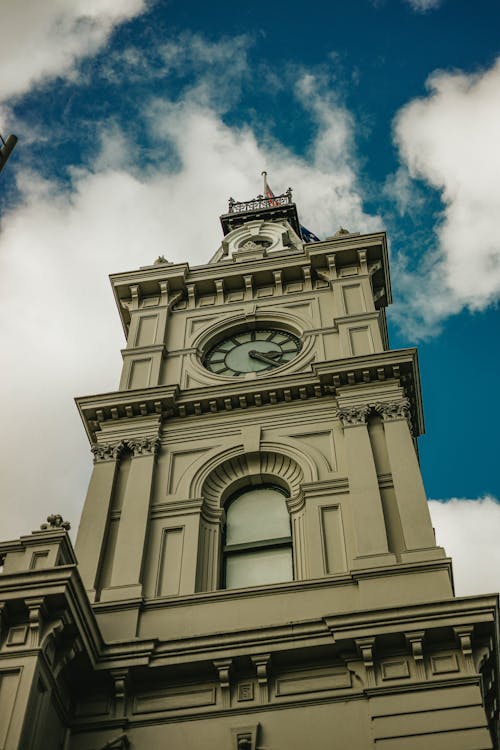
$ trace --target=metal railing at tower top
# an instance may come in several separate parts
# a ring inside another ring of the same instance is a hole
[[[292,189],[288,188],[286,192],[280,195],[270,196],[258,195],[256,198],[249,201],[237,201],[232,198],[229,199],[228,209],[228,213],[242,213],[250,211],[270,209],[281,206],[291,205],[293,201],[292,198]]]

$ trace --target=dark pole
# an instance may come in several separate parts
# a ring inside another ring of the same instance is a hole
[[[16,144],[18,139],[15,135],[10,135],[5,141],[0,135],[0,140],[2,144],[0,148],[0,173],[3,168]]]

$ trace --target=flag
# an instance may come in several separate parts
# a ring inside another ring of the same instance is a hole
[[[267,172],[262,172],[264,180],[264,195],[269,201],[269,206],[275,206],[279,205],[277,201],[274,200],[275,197],[273,192],[269,186],[267,182]]]
[[[303,226],[301,224],[300,228],[302,236],[302,237],[306,243],[321,241],[315,234]]]

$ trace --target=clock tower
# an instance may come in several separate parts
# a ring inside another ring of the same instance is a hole
[[[18,735],[26,744],[5,743],[0,748],[41,748],[39,731],[50,709],[57,718],[58,746],[70,750],[88,750],[109,747],[234,750],[345,749],[359,750],[484,749],[497,747],[497,657],[498,605],[496,596],[454,597],[451,562],[436,543],[418,463],[417,440],[424,427],[416,349],[390,350],[384,309],[392,301],[385,233],[359,234],[342,230],[322,241],[306,242],[291,192],[230,204],[222,218],[223,240],[211,260],[204,266],[171,263],[161,257],[152,265],[110,277],[126,338],[119,391],[76,399],[95,460],[76,543],[76,561],[65,532],[58,527],[24,537],[5,553],[4,571],[25,580],[38,571],[39,587],[27,598],[41,600],[39,617],[45,631],[59,612],[60,630],[52,628],[53,662],[19,642],[9,646],[10,629],[22,627],[22,609],[9,605],[2,654],[32,666]],[[64,571],[73,583],[61,584],[57,599],[44,589]],[[44,547],[58,551],[31,570],[29,560]],[[60,639],[73,648],[62,662]]]

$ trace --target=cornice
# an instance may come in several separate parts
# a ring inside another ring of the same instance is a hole
[[[209,288],[215,281],[248,274],[268,273],[275,270],[284,271],[309,266],[312,272],[327,265],[326,256],[335,255],[335,262],[338,267],[359,263],[358,251],[366,251],[368,263],[380,262],[380,267],[374,283],[377,288],[385,288],[385,305],[392,302],[386,232],[378,232],[361,235],[334,237],[304,246],[303,251],[271,254],[263,258],[247,260],[242,262],[232,262],[211,263],[191,267],[186,263],[176,264],[170,263],[147,266],[134,271],[112,274],[110,280],[125,334],[127,333],[130,318],[128,310],[122,305],[122,301],[129,299],[131,287],[136,287],[140,296],[161,296],[161,285],[167,285],[170,296],[187,291],[187,284],[207,285]]]
[[[51,568],[30,570],[14,573],[0,575],[0,601],[5,602],[25,601],[34,598],[42,600],[46,609],[53,601],[58,613],[64,609],[67,614],[69,621],[73,623],[81,640],[92,665],[96,666],[104,647],[104,643],[92,608],[75,564],[61,565]]]
[[[115,425],[122,421],[125,433],[127,428],[126,422],[135,418],[153,416],[167,418],[178,418],[199,417],[204,414],[241,410],[301,400],[333,399],[339,387],[372,384],[394,378],[402,385],[409,400],[411,416],[416,436],[424,432],[417,349],[403,349],[386,351],[358,357],[351,357],[312,364],[312,372],[290,374],[286,379],[271,376],[254,380],[241,380],[181,391],[178,386],[158,386],[149,388],[108,393],[78,398],[76,402],[90,441],[95,443],[95,435],[102,423],[113,421]],[[375,389],[373,400],[378,401]]]
[[[411,634],[417,631],[437,631],[473,624],[491,634],[496,642],[496,625],[498,614],[498,596],[491,595],[422,603],[345,613],[326,614],[324,617],[256,628],[245,628],[211,634],[172,639],[167,641],[149,640],[151,651],[147,654],[148,645],[146,641],[134,641],[106,644],[100,658],[100,668],[110,668],[110,662],[114,665],[128,661],[131,665],[143,663],[146,658],[151,666],[164,666],[232,656],[257,654],[267,651],[275,652],[334,644],[343,648],[367,636],[377,638],[399,634]],[[135,662],[133,654],[136,649],[139,660]]]

